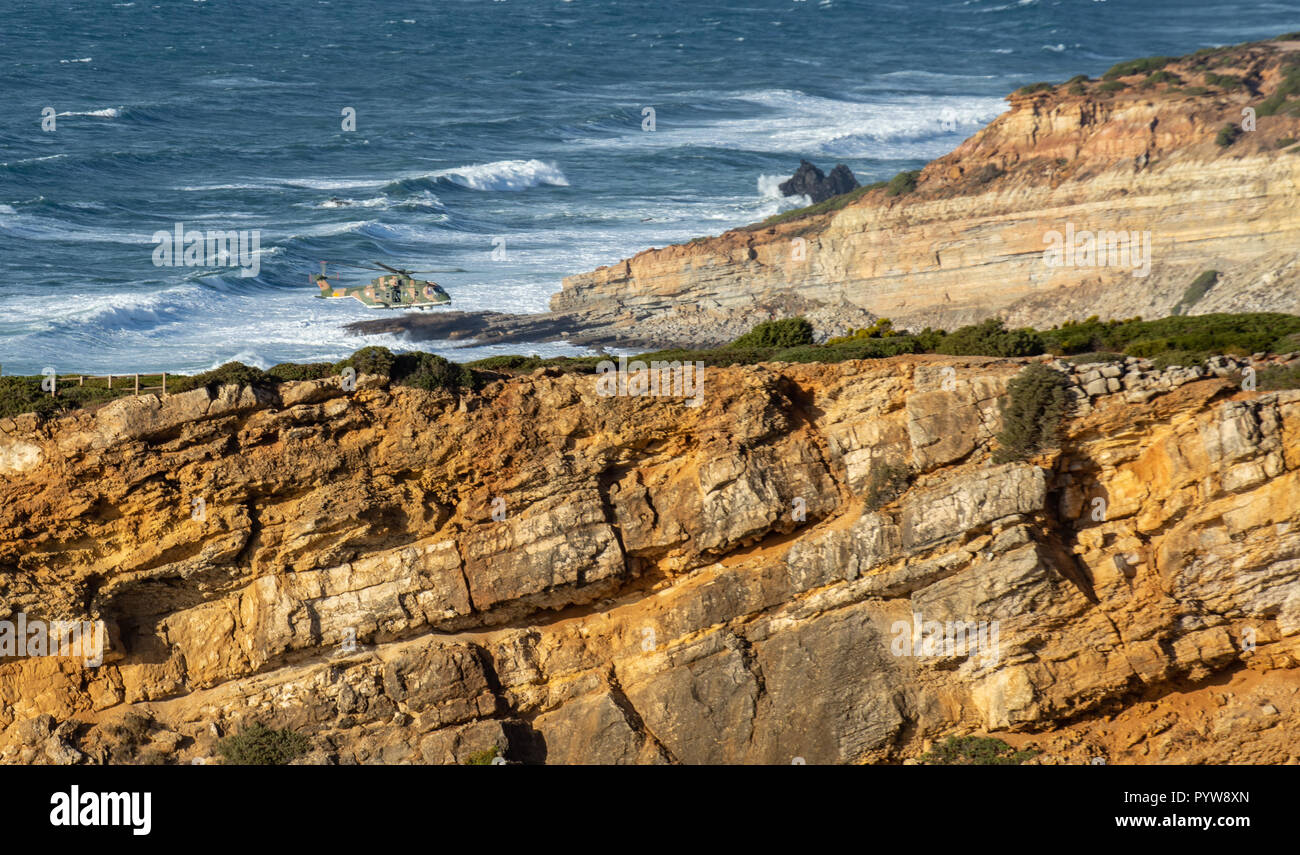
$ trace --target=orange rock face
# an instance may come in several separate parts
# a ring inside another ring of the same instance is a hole
[[[1082,762],[1099,750],[1115,761],[1293,761],[1294,699],[1300,640],[1300,392],[1240,392],[1229,378],[1124,374],[1122,390],[1088,394],[1089,369],[1070,376],[1080,406],[1060,450],[1028,461],[992,464],[1000,395],[1026,361],[924,356],[828,365],[769,365],[707,369],[696,408],[671,397],[602,397],[592,376],[537,372],[455,398],[363,377],[354,392],[328,380],[124,400],[45,424],[29,417],[0,421],[0,620],[100,620],[108,643],[98,668],[69,657],[0,658],[0,759],[11,763],[210,762],[220,736],[251,720],[304,732],[313,744],[304,762],[463,762],[493,748],[518,761],[556,763],[901,762],[949,733],[991,732],[1048,748],[1041,762]],[[1104,738],[1086,727],[1147,710],[1154,732]],[[1204,700],[1192,729],[1153,726],[1182,696]],[[1226,681],[1248,687],[1217,704],[1205,694]]]

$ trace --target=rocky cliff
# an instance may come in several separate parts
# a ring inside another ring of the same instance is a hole
[[[760,321],[801,311],[832,333],[872,316],[887,316],[900,326],[950,328],[997,315],[1016,325],[1049,326],[1069,318],[1172,315],[1189,284],[1204,270],[1221,271],[1219,283],[1189,309],[1192,313],[1273,310],[1300,314],[1300,216],[1300,114],[1286,77],[1300,67],[1300,42],[1273,41],[1208,52],[1108,80],[1035,87],[1009,97],[1009,110],[950,154],[924,167],[914,192],[891,196],[882,188],[866,193],[839,210],[644,252],[613,265],[567,278],[550,306],[557,317],[577,319],[574,326],[637,342],[713,345],[732,339]],[[1047,264],[1049,233],[1069,234],[1134,233],[1149,241],[1147,261],[1074,258],[1070,264]],[[1228,123],[1244,128],[1233,142],[1218,135]]]
[[[1026,361],[923,356],[830,365],[769,365],[708,369],[697,408],[671,398],[599,396],[594,377],[541,371],[456,397],[363,379],[352,392],[329,380],[285,384],[275,392],[232,387],[126,400],[48,423],[29,417],[0,421],[0,618],[102,620],[110,643],[99,668],[61,657],[6,658],[0,666],[0,761],[30,763],[211,762],[218,738],[251,721],[298,730],[313,743],[304,763],[456,763],[495,749],[513,763],[905,763],[942,735],[985,731],[1046,749],[1035,762],[1295,761],[1300,708],[1300,392],[1245,392],[1231,370],[1162,372],[1135,360],[1067,370],[1077,407],[1059,451],[1022,463],[991,463],[999,396]]]

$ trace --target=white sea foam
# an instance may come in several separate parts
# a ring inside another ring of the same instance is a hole
[[[952,149],[954,132],[968,135],[1004,111],[1003,99],[990,97],[884,94],[862,100],[831,99],[794,90],[766,90],[732,95],[733,100],[751,105],[746,118],[724,119],[698,125],[660,129],[654,133],[635,131],[610,139],[571,141],[576,144],[594,147],[635,147],[651,148],[702,147],[770,153],[798,152],[803,155],[844,158],[865,157],[892,159],[937,157]]]
[[[69,111],[59,112],[55,114],[57,117],[80,116],[107,118],[117,118],[121,116],[121,108],[114,108],[111,107],[94,110],[86,111]]]
[[[506,160],[442,170],[422,177],[445,179],[470,189],[492,191],[517,191],[543,185],[560,186],[569,186],[569,182],[558,167],[535,159],[527,160]]]

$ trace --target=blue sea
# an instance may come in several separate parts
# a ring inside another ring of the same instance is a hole
[[[319,300],[309,278],[321,261],[386,263],[433,272],[460,310],[543,311],[562,278],[639,252],[748,223],[804,201],[779,198],[776,187],[805,157],[825,169],[846,162],[863,183],[889,177],[947,152],[1004,110],[1003,95],[1024,83],[1100,73],[1119,60],[1259,39],[1300,28],[1297,3],[1202,0],[860,0],[438,0],[213,0],[37,2],[2,0],[0,21],[0,367],[5,373],[195,371],[234,359],[265,367],[278,362],[336,359],[367,343],[408,348],[399,338],[345,336],[344,323],[383,315],[352,300]],[[257,275],[242,276],[238,267],[158,266],[153,234],[185,229],[258,231]],[[462,349],[420,344],[459,360],[498,352],[577,353],[565,344]],[[362,284],[376,273],[330,266],[342,284]]]

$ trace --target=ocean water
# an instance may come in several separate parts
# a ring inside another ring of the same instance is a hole
[[[392,337],[347,337],[344,323],[382,315],[351,300],[320,301],[308,278],[322,259],[433,269],[459,310],[542,311],[562,278],[640,251],[741,225],[799,203],[777,197],[776,185],[806,157],[825,169],[846,162],[864,184],[944,154],[1003,110],[1003,95],[1024,83],[1100,73],[1118,60],[1252,40],[1300,29],[1296,3],[1198,0],[741,0],[442,0],[435,2],[312,0],[54,0],[48,4],[2,0],[0,9],[0,363],[5,373],[202,370],[232,359],[258,364],[339,358],[366,343],[411,347]],[[242,276],[238,269],[154,265],[154,232],[191,228],[260,231],[257,276]],[[498,352],[577,353],[565,344],[475,349],[419,345],[461,360]],[[375,274],[330,268],[355,285]],[[345,109],[355,109],[355,131],[343,130]],[[42,130],[42,112],[54,113],[54,131]]]

